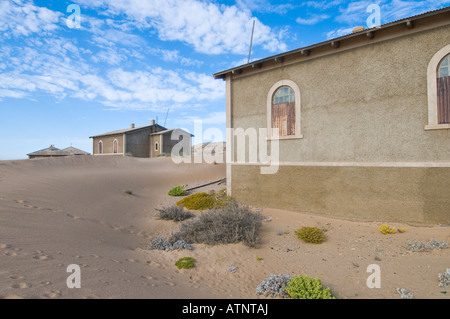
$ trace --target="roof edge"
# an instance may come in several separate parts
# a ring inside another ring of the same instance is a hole
[[[416,20],[422,19],[445,13],[450,12],[450,6],[444,8],[427,12],[417,15],[390,22],[380,26],[353,33],[321,42],[304,47],[299,48],[258,60],[239,66],[235,67],[213,74],[214,79],[225,79],[227,74],[238,74],[242,73],[242,70],[249,67],[256,68],[261,68],[264,62],[272,61],[283,62],[284,58],[293,54],[301,53],[303,55],[309,55],[311,50],[328,45],[333,45],[338,48],[340,41],[357,37],[366,34],[372,33],[377,31],[386,29],[406,23],[408,28],[414,28],[413,21]]]

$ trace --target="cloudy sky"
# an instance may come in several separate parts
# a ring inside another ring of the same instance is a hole
[[[170,0],[78,0],[71,1],[40,0],[0,0],[0,160],[23,159],[28,153],[54,145],[60,148],[72,146],[92,152],[90,136],[128,127],[132,122],[139,126],[148,125],[153,118],[168,128],[181,127],[194,133],[194,120],[203,119],[203,129],[215,127],[225,131],[225,82],[212,78],[213,74],[247,62],[253,21],[256,25],[251,59],[256,60],[350,33],[353,27],[367,24],[367,9],[372,3],[380,6],[382,24],[450,5],[450,0],[403,1],[399,0],[349,1],[300,1],[238,0],[234,1]],[[195,142],[201,141],[198,135]]]

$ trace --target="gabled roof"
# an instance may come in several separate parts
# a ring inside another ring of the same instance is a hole
[[[282,65],[286,58],[299,57],[301,56],[306,57],[313,56],[315,50],[326,47],[340,48],[342,42],[346,40],[353,39],[361,46],[368,43],[366,39],[374,39],[379,32],[384,30],[391,29],[404,25],[406,30],[415,28],[415,23],[423,25],[424,24],[432,24],[437,17],[441,15],[441,19],[446,19],[450,22],[450,7],[446,7],[441,9],[431,11],[418,15],[402,19],[369,29],[365,29],[359,32],[356,32],[336,38],[305,47],[297,49],[252,62],[244,65],[239,66],[214,74],[214,79],[225,79],[228,74],[235,74],[240,75],[245,69],[254,71],[263,69],[265,64],[276,63]]]
[[[165,128],[158,124],[152,124],[154,125],[150,125],[132,128],[122,129],[106,133],[98,135],[92,136],[89,138],[103,137],[116,135],[120,135],[132,133],[137,131],[147,129],[153,127],[158,127],[163,130],[168,130]]]
[[[175,129],[170,129],[162,131],[157,132],[150,134],[151,136],[156,135],[163,135],[171,133],[176,130],[179,131],[186,133],[188,135],[192,135],[190,136],[194,137],[194,135],[182,129],[178,128],[173,128]]]
[[[86,152],[76,148],[72,147],[68,147],[68,148],[61,150],[64,152],[69,155],[90,155],[90,153]]]
[[[81,150],[77,149],[73,147],[70,147],[62,150],[57,148],[52,145],[50,147],[42,150],[40,150],[26,155],[29,156],[60,156],[81,155],[90,155],[90,154]]]
[[[46,149],[40,150],[26,155],[31,156],[29,155],[36,156],[59,156],[56,154],[61,154],[61,150],[52,145]]]

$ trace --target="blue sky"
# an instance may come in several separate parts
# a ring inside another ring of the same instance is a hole
[[[128,127],[132,122],[139,126],[148,125],[153,118],[168,128],[181,127],[194,133],[194,120],[203,119],[203,130],[212,127],[219,128],[225,137],[225,82],[212,78],[213,74],[247,62],[252,26],[255,19],[256,25],[253,43],[252,61],[350,33],[353,27],[367,24],[369,4],[377,4],[381,9],[381,24],[386,23],[450,5],[450,0],[422,1],[383,0],[367,1],[291,1],[246,0],[228,1],[175,0],[160,1],[142,0],[80,0],[76,1],[0,0],[0,160],[24,159],[28,153],[54,145],[60,148],[72,146],[92,152],[90,136]],[[77,28],[72,11],[66,10],[73,4],[79,5],[81,21]],[[195,142],[200,142],[201,138],[197,136]]]

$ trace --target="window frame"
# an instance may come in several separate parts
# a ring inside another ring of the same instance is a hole
[[[113,154],[119,154],[119,144],[118,139],[114,139],[113,144]],[[117,151],[116,148],[116,144],[117,146]]]
[[[103,154],[104,149],[103,147],[104,145],[102,140],[101,139],[98,143],[98,154]]]
[[[428,66],[427,72],[428,88],[428,125],[425,126],[425,130],[431,130],[450,129],[450,124],[438,124],[438,104],[437,79],[439,75],[439,67],[443,61],[450,53],[450,43],[436,53],[431,60]]]
[[[302,133],[301,120],[301,95],[300,90],[297,84],[290,80],[282,80],[275,83],[271,88],[267,96],[267,128],[268,133],[267,140],[282,140],[303,139],[304,137]],[[290,88],[294,91],[295,97],[295,135],[285,136],[274,136],[272,128],[272,105],[275,93],[282,87],[286,86]]]

